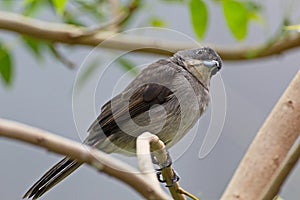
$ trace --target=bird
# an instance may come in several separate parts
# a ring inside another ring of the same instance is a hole
[[[149,65],[138,74],[124,90],[102,106],[100,114],[88,129],[88,135],[82,144],[96,148],[106,153],[117,153],[129,156],[134,156],[136,149],[136,138],[141,134],[146,131],[156,135],[165,143],[166,148],[170,148],[180,140],[195,124],[206,109],[209,103],[210,99],[209,93],[211,77],[217,73],[222,67],[222,61],[219,55],[210,47],[201,47],[197,48],[178,51],[170,57],[161,59]],[[69,157],[65,157],[42,176],[25,194],[22,198],[28,198],[37,199],[83,164]]]

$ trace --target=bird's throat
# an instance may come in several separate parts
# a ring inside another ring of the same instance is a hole
[[[191,60],[183,60],[180,58],[176,58],[172,57],[171,60],[174,63],[184,68],[185,69],[196,78],[201,85],[208,91],[209,91],[209,83],[210,77],[208,73],[202,65],[201,67],[201,61]]]

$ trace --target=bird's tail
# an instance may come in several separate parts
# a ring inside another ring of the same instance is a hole
[[[82,164],[67,157],[63,159],[49,170],[29,189],[23,197],[24,198],[29,198],[36,199],[40,197],[46,192],[54,186],[61,181],[75,170]]]

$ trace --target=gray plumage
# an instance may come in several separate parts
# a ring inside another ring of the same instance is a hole
[[[120,153],[130,156],[135,155],[136,138],[145,131],[155,134],[166,144],[167,148],[171,147],[177,142],[192,128],[206,108],[209,102],[209,84],[211,76],[221,69],[222,62],[219,56],[211,48],[205,47],[204,48],[194,49],[177,52],[174,56],[168,59],[162,59],[150,65],[141,72],[126,88],[123,92],[116,96],[102,107],[100,115],[92,124],[88,130],[89,135],[83,143],[90,146],[97,148],[107,153]],[[82,163],[70,159],[66,157],[52,168],[30,188],[23,198],[31,198],[36,199],[41,196],[47,191],[79,167]]]

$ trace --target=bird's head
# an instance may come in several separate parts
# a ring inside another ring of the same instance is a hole
[[[172,59],[175,59],[177,63],[185,68],[196,77],[200,81],[208,87],[209,87],[210,78],[214,75],[221,69],[222,65],[222,61],[219,55],[212,49],[208,47],[204,47],[202,48],[193,49],[187,50],[179,51],[175,53]]]

